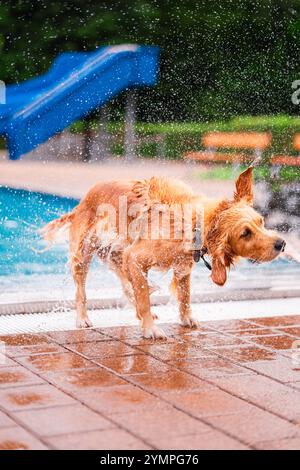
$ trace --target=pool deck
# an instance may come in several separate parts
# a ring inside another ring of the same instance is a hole
[[[0,160],[0,185],[6,185],[12,187],[73,197],[80,198],[95,184],[100,181],[119,179],[138,179],[149,178],[153,176],[162,176],[182,179],[197,190],[212,197],[224,197],[232,195],[234,188],[233,181],[222,181],[221,185],[219,181],[207,181],[199,179],[196,175],[201,171],[201,167],[182,162],[159,160],[136,160],[128,162],[121,158],[115,158],[96,163],[60,162],[46,162],[21,160],[17,161]]]
[[[191,331],[174,324],[165,324],[168,340],[156,342],[141,339],[137,327],[126,327],[1,336],[2,352],[0,366],[0,449],[258,449],[300,449],[300,351],[296,349],[300,339],[300,315],[282,317],[203,322],[200,329]]]

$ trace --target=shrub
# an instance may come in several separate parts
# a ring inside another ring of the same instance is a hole
[[[206,133],[212,131],[245,131],[268,132],[272,132],[272,143],[269,149],[265,153],[266,161],[271,154],[287,154],[296,155],[293,145],[293,136],[300,131],[300,118],[284,115],[279,115],[275,116],[243,116],[222,122],[198,123],[137,123],[136,128],[136,132],[138,136],[143,142],[138,149],[138,153],[142,156],[155,157],[159,154],[158,149],[159,143],[154,141],[156,136],[163,136],[164,156],[171,159],[181,159],[183,154],[191,150],[200,150],[202,137]],[[109,130],[113,137],[115,136],[119,139],[123,139],[124,129],[124,123],[109,123]],[[145,145],[145,141],[148,137],[148,145]]]

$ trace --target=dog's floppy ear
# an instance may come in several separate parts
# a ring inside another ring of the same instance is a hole
[[[213,256],[212,261],[212,271],[211,278],[216,285],[222,286],[224,285],[227,279],[227,270],[225,264],[224,258],[221,254],[220,256]]]
[[[234,194],[234,199],[235,201],[239,201],[243,199],[247,201],[247,203],[252,205],[253,203],[253,167],[249,167],[243,172],[240,175],[236,181],[235,186],[236,184],[236,191]]]
[[[227,271],[226,267],[231,263],[228,264],[227,248],[228,242],[227,238],[227,234],[221,231],[219,227],[219,221],[216,222],[213,228],[209,230],[206,239],[207,247],[212,258],[212,271],[211,278],[213,282],[220,286],[224,285],[227,279]]]

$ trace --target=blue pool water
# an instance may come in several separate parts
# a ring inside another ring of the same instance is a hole
[[[38,234],[38,229],[53,219],[72,209],[78,202],[77,200],[29,191],[0,187],[0,275],[9,276],[19,274],[23,275],[60,273],[65,272],[65,266],[68,259],[68,249],[67,244],[58,245],[43,253],[36,253],[34,249],[40,250],[46,246],[45,243]]]

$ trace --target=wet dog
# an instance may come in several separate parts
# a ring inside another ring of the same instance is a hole
[[[163,270],[173,269],[172,287],[178,299],[181,323],[188,327],[197,327],[197,322],[192,316],[190,301],[190,281],[192,268],[200,255],[206,252],[211,257],[211,280],[221,286],[226,282],[229,268],[241,257],[259,263],[273,260],[285,249],[285,241],[274,232],[265,228],[263,217],[253,209],[253,181],[252,168],[250,167],[237,178],[235,192],[232,199],[213,200],[196,194],[182,182],[164,178],[154,177],[148,180],[122,182],[116,181],[96,184],[72,211],[49,223],[41,232],[47,241],[53,241],[56,234],[61,228],[69,227],[70,252],[72,272],[76,288],[77,327],[81,328],[93,326],[87,314],[85,284],[87,275],[92,258],[95,254],[112,269],[120,278],[124,292],[130,301],[135,305],[137,316],[141,323],[142,333],[144,337],[161,338],[165,337],[164,332],[154,324],[154,316],[151,312],[150,303],[151,290],[147,280],[148,271],[152,268]]]

